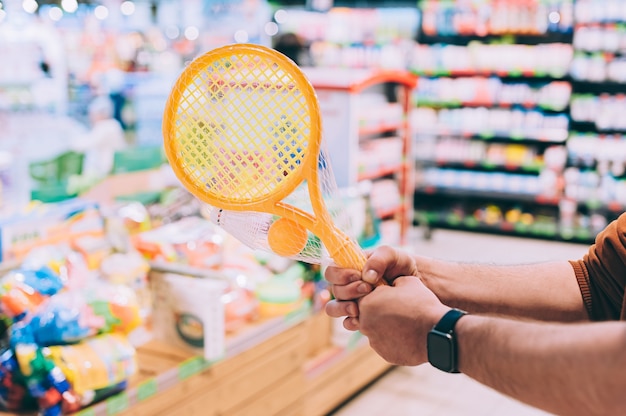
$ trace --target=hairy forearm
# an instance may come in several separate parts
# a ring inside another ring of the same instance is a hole
[[[457,263],[416,256],[415,259],[423,281],[445,304],[476,313],[489,313],[543,320],[563,321],[589,320],[572,267],[568,262],[557,262],[520,265],[489,265],[466,263]]]
[[[482,383],[523,402],[559,415],[598,415],[621,414],[626,410],[626,395],[622,392],[626,382],[626,324],[622,322],[555,324],[539,322],[517,321],[493,317],[467,315],[458,321],[456,329],[459,348],[459,367],[462,372]]]

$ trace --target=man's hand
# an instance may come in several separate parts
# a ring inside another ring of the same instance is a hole
[[[362,272],[356,270],[340,268],[335,266],[330,266],[326,269],[325,278],[330,284],[330,289],[336,299],[326,305],[326,313],[332,317],[347,317],[344,321],[344,327],[349,330],[359,330],[359,312],[358,299],[371,292],[374,286],[383,279],[390,284],[399,276],[418,276],[418,271],[414,259],[408,254],[402,251],[394,249],[388,246],[381,246],[370,254]]]
[[[427,361],[426,342],[427,334],[440,319],[450,308],[442,304],[439,300],[420,280],[412,276],[403,276],[395,279],[392,286],[379,286],[367,296],[362,298],[359,304],[360,315],[359,320],[359,330],[368,338],[370,345],[382,358],[393,364],[411,366],[421,364]]]

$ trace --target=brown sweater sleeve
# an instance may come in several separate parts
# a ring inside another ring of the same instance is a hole
[[[622,305],[624,297],[624,287],[626,283],[626,213],[622,213],[616,220],[612,222],[597,236],[594,244],[590,246],[588,253],[580,260],[570,261],[574,269],[587,310],[591,320],[616,320],[621,318]]]

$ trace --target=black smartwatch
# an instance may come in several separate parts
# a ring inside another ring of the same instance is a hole
[[[427,339],[427,344],[428,360],[431,365],[443,371],[450,373],[459,373],[457,359],[458,355],[457,348],[457,343],[454,331],[454,326],[461,317],[467,314],[466,312],[458,309],[452,309],[447,312],[428,334]]]

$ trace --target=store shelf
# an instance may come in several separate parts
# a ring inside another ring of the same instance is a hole
[[[300,414],[308,416],[317,416],[325,414],[341,404],[363,387],[393,367],[375,354],[356,332],[347,346],[332,346],[330,318],[322,313],[301,313],[296,316],[274,319],[244,331],[239,340],[231,340],[227,356],[222,360],[211,363],[189,353],[160,342],[150,342],[138,348],[139,373],[130,381],[131,386],[125,391],[79,412],[77,416],[117,415],[121,416],[166,415],[194,416],[219,415]]]
[[[491,215],[499,209],[512,213],[523,208],[529,217],[534,209],[547,210],[557,223],[562,191],[560,186],[567,142],[570,135],[570,109],[572,89],[569,72],[573,51],[573,2],[567,0],[544,3],[531,1],[523,5],[513,2],[468,3],[454,0],[449,2],[419,2],[424,14],[411,71],[429,77],[419,85],[413,96],[415,108],[411,115],[417,169],[414,207],[417,212],[426,211],[443,216],[429,222],[430,226],[516,234],[539,235],[542,231],[515,230],[506,223],[498,225],[474,221],[471,217],[455,219],[453,214],[465,207],[469,212],[490,210]],[[556,23],[549,18],[557,13],[560,18]],[[548,238],[556,238],[554,231]]]
[[[563,32],[528,33],[522,33],[508,32],[504,35],[510,43],[529,45],[536,45],[548,43],[571,43],[573,35],[571,30]],[[490,43],[496,41],[502,41],[503,36],[499,34],[476,35],[456,34],[444,35],[442,34],[432,35],[421,32],[419,35],[419,41],[423,43],[430,44],[440,43],[454,45],[466,45],[472,42],[477,42]]]
[[[465,198],[486,199],[527,202],[542,206],[558,206],[560,198],[556,197],[549,197],[540,195],[526,194],[519,192],[513,192],[481,191],[473,189],[454,187],[419,186],[415,188],[416,199],[421,195],[441,195],[453,198]]]
[[[537,174],[545,167],[542,165],[527,165],[501,164],[489,163],[485,161],[468,160],[466,161],[448,161],[439,159],[434,161],[428,160],[418,160],[416,161],[424,165],[431,163],[439,167],[458,169],[468,169],[490,171],[500,171],[516,173],[524,173]]]
[[[567,175],[564,175],[564,188],[569,191],[570,199],[577,200],[576,215],[590,214],[602,218],[608,223],[624,210],[625,205],[613,199],[619,199],[624,185],[624,177],[617,168],[624,161],[621,151],[626,125],[622,121],[626,84],[622,82],[625,51],[622,45],[625,39],[622,17],[623,1],[616,2],[612,8],[606,2],[578,0],[575,4],[577,9],[573,40],[574,56],[571,67],[572,86],[570,136],[567,143],[568,153]],[[586,182],[596,177],[596,181]],[[589,151],[582,151],[584,146]]]
[[[545,106],[533,103],[526,103],[486,102],[475,102],[471,101],[453,102],[429,102],[421,101],[416,104],[416,107],[443,109],[468,108],[483,108],[506,109],[512,109],[538,111],[549,113],[561,113],[569,109],[566,107],[555,109]]]
[[[363,136],[376,135],[385,133],[392,132],[402,129],[404,127],[403,124],[386,124],[382,125],[374,126],[359,127],[359,136]]]
[[[395,216],[402,213],[404,210],[404,205],[398,205],[398,206],[390,208],[376,210],[376,212],[377,216],[381,219],[387,219]]]
[[[417,81],[416,77],[404,70],[325,68],[304,68],[305,73],[316,90],[320,104],[325,134],[325,138],[332,161],[337,183],[340,187],[354,187],[364,180],[374,181],[393,176],[402,202],[401,208],[394,212],[401,224],[400,244],[404,244],[410,227],[412,208],[410,204],[413,186],[413,163],[404,163],[411,153],[411,133],[409,129],[408,117],[410,94]],[[385,158],[375,158],[371,160],[371,156],[363,156],[367,146],[375,147],[375,154],[387,153]],[[364,172],[361,165],[369,166],[374,170]]]
[[[592,94],[615,93],[626,93],[626,84],[612,81],[589,81],[573,79],[571,80],[572,86],[575,93],[588,93]]]
[[[572,120],[570,123],[570,127],[572,131],[583,133],[586,132],[595,132],[600,134],[609,135],[622,134],[626,134],[626,128],[623,129],[605,128],[598,127],[595,122],[580,121]]]
[[[299,340],[301,336],[299,328],[309,315],[309,310],[300,310],[289,316],[269,320],[250,326],[227,340],[226,353],[223,359],[216,362],[210,362],[185,350],[178,349],[162,342],[151,341],[137,348],[139,372],[131,381],[128,389],[104,401],[91,406],[76,414],[82,416],[156,414],[164,409],[173,407],[186,406],[193,406],[193,400],[187,400],[201,394],[205,399],[210,387],[215,391],[217,384],[223,387],[225,398],[219,404],[217,400],[210,406],[205,408],[206,414],[220,414],[253,395],[261,389],[289,373],[284,366],[284,359],[288,357],[290,350],[299,355],[303,348]],[[267,367],[273,369],[269,373],[262,371],[266,376],[264,380],[258,380],[255,386],[250,385],[234,388],[233,378],[244,378],[253,367],[245,370],[248,364],[262,357],[268,363]],[[286,355],[276,353],[278,346],[294,345],[289,347]]]
[[[421,224],[432,228],[451,229],[491,234],[513,236],[525,238],[533,238],[587,244],[592,243],[595,234],[586,229],[581,229],[570,231],[560,230],[556,224],[547,224],[529,225],[504,222],[496,224],[488,224],[482,223],[470,217],[461,218],[455,217],[451,217],[446,219],[432,219],[425,224]],[[425,214],[418,214],[418,217],[423,218]]]
[[[547,143],[562,144],[567,140],[568,132],[566,130],[553,132],[538,131],[532,132],[528,131],[524,132],[508,131],[481,131],[477,132],[448,129],[433,129],[431,130],[420,130],[415,132],[414,136],[458,136],[475,139],[505,142]]]
[[[497,77],[505,81],[510,81],[545,82],[557,80],[568,80],[569,76],[564,73],[549,73],[541,71],[531,70],[501,71],[488,71],[466,70],[447,70],[442,68],[435,70],[412,70],[412,73],[419,76],[434,77]]]
[[[371,172],[360,172],[358,176],[358,181],[376,179],[400,173],[406,168],[404,163],[399,165],[383,168],[379,170]]]

